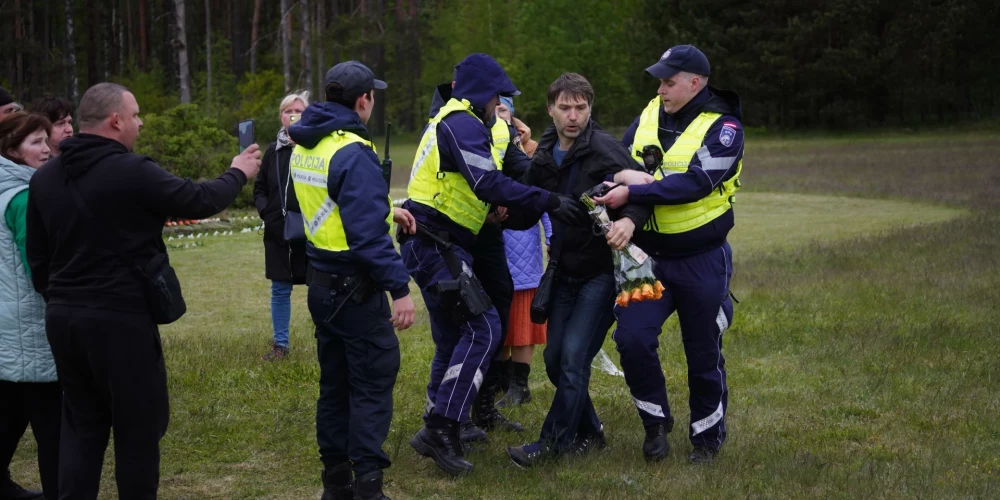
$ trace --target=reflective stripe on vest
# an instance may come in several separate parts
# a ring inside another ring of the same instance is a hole
[[[328,186],[329,167],[334,156],[344,147],[358,142],[375,150],[372,143],[351,132],[345,131],[336,131],[324,138],[312,150],[299,145],[294,146],[290,161],[291,175],[302,215],[307,239],[317,248],[328,251],[350,251],[338,205],[329,197]],[[391,233],[392,217],[392,203],[389,197],[389,214],[386,220],[389,224]]]
[[[476,234],[480,231],[488,212],[488,204],[478,199],[461,172],[447,172],[441,170],[440,152],[437,141],[437,128],[442,119],[453,112],[465,112],[472,116],[471,105],[467,100],[459,100],[452,98],[441,108],[436,116],[431,119],[419,143],[407,190],[408,198],[414,202],[434,208],[454,222]],[[496,148],[491,148],[492,162],[473,154],[463,154],[463,160],[473,167],[485,170],[498,169],[502,168],[502,158],[498,154]]]
[[[739,177],[742,167],[742,158],[737,165],[735,176],[715,188],[709,195],[695,202],[678,205],[657,205],[643,230],[667,234],[675,234],[692,230],[710,222],[730,209],[740,186]],[[692,159],[696,154],[704,161],[709,158],[707,147],[703,145],[705,136],[708,130],[722,114],[712,112],[702,112],[687,126],[668,151],[664,153],[662,167],[652,174],[657,181],[667,176],[688,171]],[[660,110],[662,106],[661,97],[652,100],[642,112],[631,149],[632,155],[640,165],[644,165],[641,150],[648,145],[654,145],[662,150],[658,135]]]

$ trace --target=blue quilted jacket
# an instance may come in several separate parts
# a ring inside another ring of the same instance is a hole
[[[542,238],[537,225],[530,229],[521,231],[509,230],[504,231],[505,248],[509,267],[513,280],[515,291],[526,290],[537,288],[544,271],[544,250],[542,246]],[[548,245],[552,232],[551,224],[547,214],[543,214],[540,222],[544,232],[545,245]]]

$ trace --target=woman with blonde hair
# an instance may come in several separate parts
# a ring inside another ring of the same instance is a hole
[[[290,177],[289,162],[295,145],[288,134],[288,127],[297,120],[309,103],[309,91],[296,91],[283,98],[279,107],[281,126],[275,142],[271,143],[262,158],[260,170],[254,185],[254,199],[257,210],[264,223],[265,275],[271,282],[271,312],[273,331],[272,346],[263,356],[263,360],[279,360],[287,356],[289,351],[289,329],[291,314],[291,293],[294,285],[305,285],[307,263],[305,247],[305,236],[299,206]]]

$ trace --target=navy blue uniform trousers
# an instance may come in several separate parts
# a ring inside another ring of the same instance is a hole
[[[429,315],[435,350],[427,392],[427,413],[433,412],[455,421],[467,421],[471,407],[490,365],[491,359],[498,349],[501,336],[500,319],[494,306],[478,316],[463,318],[457,321],[453,314],[434,287],[439,281],[452,279],[441,251],[436,244],[416,238],[410,238],[401,246],[401,255],[410,274],[420,288]],[[456,245],[451,247],[460,260],[471,269],[474,262],[469,252]]]
[[[729,292],[732,269],[731,248],[727,242],[722,247],[686,258],[656,260],[654,267],[655,275],[665,287],[661,300],[631,303],[626,307],[615,306],[618,323],[614,336],[625,377],[644,425],[673,420],[670,412],[662,369],[658,355],[658,338],[664,322],[675,310],[678,314],[688,369],[689,401],[691,416],[689,436],[693,446],[701,445],[716,449],[721,447],[726,437],[725,416],[728,403],[728,389],[726,383],[725,359],[721,352],[723,334],[732,321],[733,307]]]
[[[348,299],[330,323],[326,322],[327,317],[344,299],[345,292],[333,296],[330,289],[314,283],[308,289],[308,306],[315,325],[320,369],[320,393],[317,405],[317,440],[323,465],[329,468],[350,460],[356,474],[361,475],[389,467],[392,463],[382,448],[389,432],[393,409],[393,391],[400,364],[399,342],[392,325],[389,302],[385,292],[375,292],[361,304]]]

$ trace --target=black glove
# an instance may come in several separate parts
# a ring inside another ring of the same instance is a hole
[[[556,206],[550,208],[548,212],[551,216],[560,222],[573,226],[586,227],[594,223],[588,211],[582,203],[566,196],[560,195],[553,195],[550,199],[550,206],[558,202]]]

